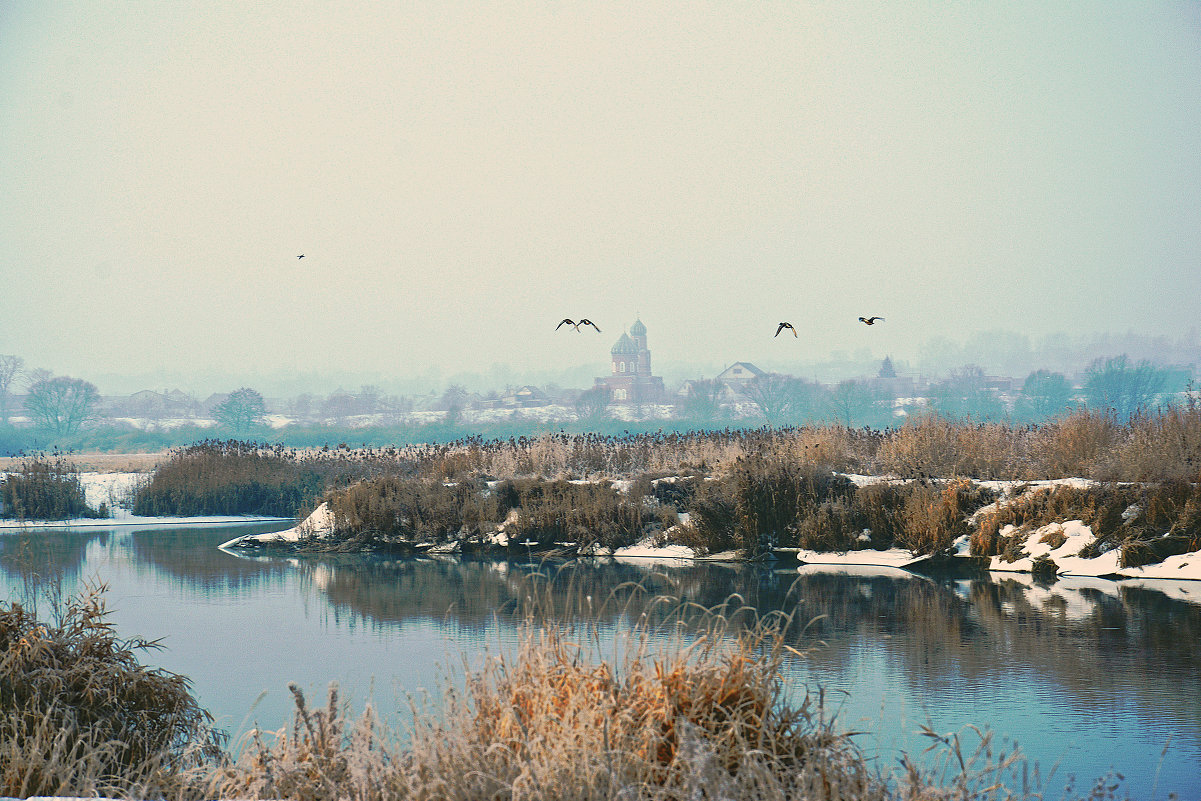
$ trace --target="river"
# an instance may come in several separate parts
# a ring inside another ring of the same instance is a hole
[[[917,757],[930,742],[918,732],[927,723],[940,733],[958,732],[970,743],[969,723],[989,729],[998,743],[1016,741],[1049,781],[1055,799],[1073,775],[1080,793],[1111,769],[1124,775],[1123,790],[1136,798],[1201,798],[1201,582],[1154,583],[1139,587],[1086,578],[1042,584],[1022,576],[924,576],[896,571],[860,575],[796,565],[660,564],[587,560],[564,567],[455,558],[393,559],[375,556],[243,557],[220,551],[216,545],[236,535],[285,528],[279,523],[216,528],[47,530],[0,535],[0,581],[5,599],[17,599],[52,585],[74,593],[88,582],[105,582],[112,621],[122,637],[161,638],[164,648],[146,653],[142,661],[189,676],[198,699],[231,734],[257,723],[274,730],[288,722],[292,703],[286,684],[294,680],[319,704],[331,679],[359,708],[366,699],[402,727],[405,695],[435,694],[485,651],[509,648],[518,636],[512,619],[495,610],[510,609],[533,571],[557,572],[566,602],[583,593],[600,599],[625,582],[637,582],[651,594],[667,594],[710,607],[736,595],[761,612],[785,610],[799,623],[790,641],[807,655],[790,660],[786,679],[794,693],[824,689],[826,705],[844,727],[863,732],[856,742],[885,769],[895,767],[901,749]],[[597,622],[611,628],[621,615],[607,610]]]

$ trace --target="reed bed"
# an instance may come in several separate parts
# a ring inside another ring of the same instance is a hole
[[[633,479],[642,475],[720,477],[740,472],[749,459],[780,460],[842,472],[925,479],[979,478],[1030,481],[1074,476],[1105,481],[1197,481],[1201,473],[1201,406],[1191,398],[1186,404],[1138,414],[1122,424],[1107,414],[1082,410],[1043,425],[971,424],[928,415],[887,430],[855,429],[835,425],[602,435],[557,433],[499,439],[468,437],[450,442],[379,448],[294,449],[236,441],[206,441],[172,452],[137,494],[135,509],[139,514],[299,514],[326,492],[368,478],[388,475],[446,481],[533,478],[568,480]]]
[[[23,457],[12,471],[0,477],[0,517],[20,519],[49,520],[108,517],[108,508],[93,509],[87,505],[77,466],[62,454],[56,452],[49,456]]]
[[[135,492],[132,511],[140,515],[231,515],[240,514],[293,516],[313,507],[320,496],[331,489],[380,475],[410,473],[414,466],[394,449],[347,449],[302,451],[235,440],[206,440],[173,452]]]
[[[976,517],[971,536],[971,553],[983,556],[999,554],[1013,562],[1030,533],[1050,524],[1078,520],[1088,525],[1097,540],[1080,554],[1089,558],[1114,549],[1120,550],[1119,567],[1134,567],[1161,561],[1169,556],[1201,550],[1201,484],[1181,481],[1166,481],[1149,484],[1126,484],[1106,483],[1085,487],[1066,485],[1018,489],[1005,503],[981,511]],[[1054,547],[1062,544],[1063,534],[1051,531],[1043,539]]]

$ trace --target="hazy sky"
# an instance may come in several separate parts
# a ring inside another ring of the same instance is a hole
[[[980,329],[1013,329],[1035,336],[1108,330],[1171,334],[1201,318],[1201,3],[1022,3],[596,2],[480,3],[0,2],[0,352],[77,376],[160,368],[258,370],[484,370],[497,361],[523,368],[607,364],[610,345],[640,314],[657,363],[819,359],[836,350],[904,354],[936,335],[958,340]],[[605,333],[552,330],[563,316],[594,319]],[[779,320],[792,320],[802,337],[771,337]],[[865,313],[888,318],[870,329],[855,320]]]

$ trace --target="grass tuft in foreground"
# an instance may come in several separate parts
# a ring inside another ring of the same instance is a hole
[[[140,665],[135,652],[158,646],[153,641],[120,639],[106,619],[102,584],[75,597],[53,604],[51,622],[44,622],[19,602],[0,604],[0,795],[19,797],[35,795],[160,795],[180,792],[191,780],[189,775],[221,754],[222,737],[210,729],[211,717],[193,699],[186,677]]]
[[[785,681],[788,661],[804,657],[784,642],[793,620],[777,613],[764,617],[736,604],[708,612],[662,596],[636,616],[623,607],[628,624],[616,639],[589,624],[557,624],[564,611],[550,609],[549,583],[528,593],[520,642],[511,652],[489,656],[480,668],[466,670],[465,690],[448,689],[438,703],[411,701],[414,724],[402,737],[383,728],[370,706],[356,720],[339,703],[335,686],[322,709],[311,709],[295,686],[296,711],[292,726],[273,733],[250,732],[236,762],[214,771],[208,797],[450,801],[558,801],[722,799],[756,801],[771,799],[844,799],[848,801],[1007,801],[1045,797],[1017,752],[994,752],[990,735],[980,733],[973,748],[958,735],[927,731],[937,755],[931,760],[903,759],[901,770],[887,775],[865,758],[851,734],[839,730],[819,695],[793,696]],[[593,599],[583,597],[576,612],[590,610]],[[626,587],[613,591],[608,604],[616,601]]]

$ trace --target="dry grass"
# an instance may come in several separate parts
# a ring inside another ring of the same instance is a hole
[[[402,751],[397,738],[381,730],[370,708],[354,723],[338,707],[334,689],[324,710],[310,711],[294,687],[297,709],[293,727],[265,736],[253,732],[239,762],[221,771],[214,792],[225,797],[319,799],[548,799],[831,798],[882,799],[889,797],[883,781],[869,768],[847,734],[838,733],[814,697],[790,704],[780,672],[785,661],[795,656],[780,636],[790,621],[776,615],[740,630],[720,615],[708,614],[691,636],[672,634],[694,611],[667,598],[666,627],[652,626],[644,616],[607,658],[595,628],[561,626],[536,590],[527,608],[521,643],[514,654],[490,657],[482,669],[467,674],[465,694],[449,689],[435,714],[414,701],[415,724]]]
[[[1091,557],[1113,549],[1120,549],[1120,567],[1133,567],[1160,561],[1171,555],[1192,552],[1201,548],[1201,484],[1180,481],[1166,481],[1149,484],[1102,484],[1086,487],[1064,485],[1023,489],[1002,505],[978,513],[971,536],[971,553],[981,556],[1003,554],[1010,562],[1015,559],[1030,532],[1052,523],[1080,520],[1089,526],[1097,541],[1082,551],[1081,556]],[[1063,542],[1052,533],[1048,541],[1055,545]],[[1001,531],[1009,524],[1015,528],[1003,537]]]
[[[150,473],[168,457],[167,452],[145,453],[89,453],[71,453],[71,459],[81,472],[111,473],[118,472],[135,472]],[[17,456],[0,456],[0,473],[16,469],[25,457]]]
[[[962,734],[925,730],[935,757],[919,761],[903,756],[900,771],[887,776],[865,759],[849,732],[841,731],[826,712],[823,695],[792,696],[784,678],[789,661],[806,657],[784,643],[793,621],[780,613],[761,618],[736,602],[714,610],[698,610],[671,598],[657,597],[614,644],[590,624],[561,624],[563,611],[588,612],[591,599],[578,597],[572,610],[547,609],[549,594],[532,586],[526,601],[521,640],[513,653],[489,656],[481,669],[467,670],[463,690],[447,689],[440,699],[411,700],[414,723],[402,736],[383,728],[370,706],[356,719],[339,701],[333,686],[323,709],[310,709],[298,688],[291,687],[297,706],[292,725],[274,732],[249,732],[238,759],[213,771],[206,789],[208,797],[433,801],[681,801],[685,799],[897,801],[1009,801],[1044,798],[1038,781],[1015,751],[994,753],[991,737],[972,727]],[[1106,798],[1107,788],[1088,797]]]
[[[43,622],[21,603],[0,604],[0,794],[7,796],[182,793],[196,770],[220,755],[221,737],[210,729],[211,717],[194,702],[185,677],[140,665],[134,652],[157,646],[152,641],[119,639],[106,619],[102,584],[62,603],[54,602],[50,622]]]
[[[78,517],[107,517],[107,507],[95,510],[88,507],[76,465],[67,460],[62,454],[56,453],[48,457],[27,457],[6,476],[0,478],[0,506],[3,510],[3,517],[22,519],[60,520]]]
[[[400,734],[382,726],[370,705],[355,718],[332,686],[323,708],[311,709],[299,689],[290,684],[296,704],[293,723],[275,732],[250,731],[232,754],[221,750],[181,679],[131,663],[128,649],[147,644],[117,641],[104,620],[98,591],[72,603],[58,624],[37,623],[18,605],[0,615],[6,650],[0,684],[6,712],[0,719],[0,793],[187,799],[211,798],[384,801],[633,801],[828,799],[851,801],[1031,801],[1045,797],[1016,752],[994,754],[990,737],[979,733],[973,749],[957,734],[926,730],[937,758],[917,761],[903,755],[900,773],[882,774],[826,712],[823,695],[794,696],[785,679],[790,662],[806,656],[788,645],[794,620],[778,612],[762,617],[736,599],[709,611],[626,584],[613,590],[599,611],[578,586],[556,587],[559,576],[533,576],[518,616],[522,634],[516,648],[487,657],[479,669],[464,668],[463,681],[449,683],[440,697],[410,700],[413,724]],[[588,620],[627,620],[615,636]],[[1098,783],[1089,798],[1111,798],[1112,785]]]

